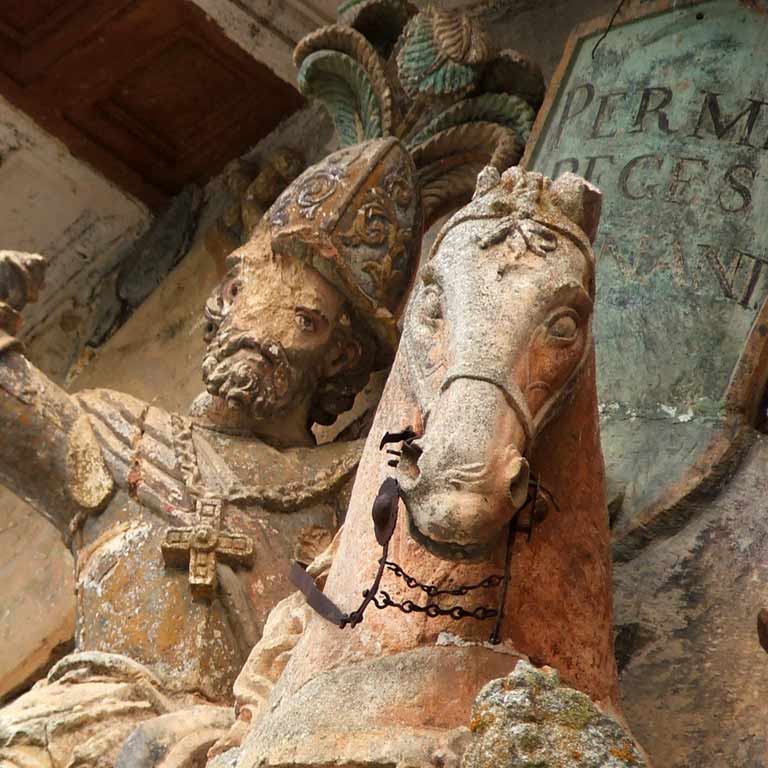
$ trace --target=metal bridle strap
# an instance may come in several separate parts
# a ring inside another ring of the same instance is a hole
[[[374,501],[372,514],[376,539],[382,547],[382,553],[379,563],[378,569],[370,588],[363,592],[363,600],[357,609],[349,613],[344,612],[318,588],[313,579],[298,563],[293,562],[289,576],[290,580],[305,596],[309,605],[325,619],[342,628],[348,625],[353,627],[362,621],[367,606],[374,600],[387,564],[388,546],[395,529],[397,522],[399,499],[399,485],[394,478],[387,478],[382,484]]]
[[[388,545],[384,545],[378,570],[371,587],[363,592],[364,598],[359,607],[350,613],[345,613],[317,587],[314,580],[300,564],[293,562],[289,575],[289,579],[304,595],[310,607],[324,618],[342,629],[348,625],[353,627],[362,622],[366,608],[373,600],[378,591],[386,564]]]
[[[304,595],[311,608],[321,616],[330,622],[340,627],[344,627],[348,622],[349,616],[338,608],[317,586],[314,580],[299,563],[293,562],[289,575],[290,580]]]

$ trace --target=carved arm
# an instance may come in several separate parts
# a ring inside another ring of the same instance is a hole
[[[26,304],[35,300],[44,276],[45,262],[40,256],[0,250],[0,482],[10,488],[53,522],[68,537],[72,523],[83,515],[99,510],[112,495],[114,484],[95,439],[87,416],[74,399],[36,368],[24,357],[22,344],[15,336],[20,324],[20,313]]]

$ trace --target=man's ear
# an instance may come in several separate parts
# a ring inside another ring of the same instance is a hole
[[[355,369],[361,360],[363,352],[360,342],[353,338],[346,336],[339,336],[336,341],[332,346],[327,360],[325,365],[326,371],[326,377],[330,378],[338,375],[346,371],[350,371]]]

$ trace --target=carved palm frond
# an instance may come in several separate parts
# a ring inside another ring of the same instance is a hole
[[[535,109],[539,107],[543,101],[545,90],[545,84],[540,68],[522,54],[512,49],[503,49],[496,54],[483,69],[479,85],[479,91],[485,93],[512,93],[523,99]]]
[[[406,142],[409,147],[415,147],[425,142],[442,131],[452,127],[478,122],[495,123],[512,129],[523,143],[527,140],[536,114],[531,106],[517,95],[505,93],[487,93],[479,96],[471,97],[460,101],[433,119],[415,135]]]
[[[478,172],[490,163],[502,171],[519,159],[545,88],[540,71],[527,58],[510,49],[492,53],[481,18],[459,11],[444,11],[429,5],[416,12],[408,0],[346,0],[339,9],[339,18],[359,28],[338,24],[319,30],[305,38],[296,49],[295,60],[300,69],[299,82],[303,93],[321,98],[336,124],[343,146],[374,136],[395,135],[404,140],[417,166],[428,221],[471,198]],[[389,19],[386,34],[370,24],[377,19]],[[399,33],[396,43],[388,39]]]
[[[501,171],[516,163],[521,156],[524,143],[513,130],[497,123],[485,122],[473,122],[447,128],[410,150],[417,169],[417,176],[422,193],[425,221],[427,227],[442,215],[462,205],[471,199],[479,172],[487,165],[493,165]]]
[[[437,9],[432,9],[432,27],[434,36],[438,44],[441,56],[456,62],[468,64],[482,64],[489,58],[489,44],[483,27],[475,20],[466,15]]]
[[[355,29],[366,37],[386,59],[389,56],[409,19],[417,13],[416,7],[406,0],[347,0],[337,8],[337,17],[339,22]]]
[[[341,25],[331,25],[309,35],[300,42],[294,52],[294,61],[298,69],[298,85],[303,94],[321,101],[333,119],[342,147],[367,139],[391,134],[393,118],[392,95],[380,57],[364,36],[352,28]]]

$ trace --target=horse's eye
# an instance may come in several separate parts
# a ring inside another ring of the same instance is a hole
[[[423,304],[422,311],[424,319],[427,323],[433,323],[441,319],[442,315],[442,310],[439,292],[433,287],[429,287],[424,291],[423,298]]]
[[[575,340],[579,329],[577,316],[571,311],[556,315],[550,322],[547,331],[550,338],[554,341],[561,344],[571,342]]]

